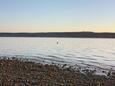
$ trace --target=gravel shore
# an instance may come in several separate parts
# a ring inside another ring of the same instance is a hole
[[[29,61],[25,61],[14,59],[0,59],[0,86],[115,86],[115,72],[109,72],[107,76],[101,75],[95,75],[95,71],[85,70],[81,73],[79,69],[76,70],[71,67],[66,67],[66,64],[62,65],[51,64],[47,64],[37,63]]]

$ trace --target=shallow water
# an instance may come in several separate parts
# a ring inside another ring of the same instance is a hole
[[[112,68],[115,69],[115,39],[110,39],[86,38],[34,38],[30,37],[26,38],[22,37],[0,37],[0,56],[13,56],[20,57],[24,58],[25,57],[33,59],[38,60],[40,59],[45,61],[48,62],[67,63],[66,64],[74,65],[76,64],[82,66],[94,66],[103,68],[108,69]]]

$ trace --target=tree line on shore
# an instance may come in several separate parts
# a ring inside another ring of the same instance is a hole
[[[79,38],[115,38],[115,33],[108,33],[110,32],[106,33],[108,32],[104,33],[106,32],[101,33],[89,32],[42,32],[40,33],[0,33],[0,37],[64,37]]]

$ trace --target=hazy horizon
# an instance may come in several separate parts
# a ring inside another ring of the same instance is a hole
[[[1,0],[0,3],[0,32],[79,32],[83,31],[98,32],[115,32],[115,9],[115,1],[113,0],[41,0],[17,0]]]

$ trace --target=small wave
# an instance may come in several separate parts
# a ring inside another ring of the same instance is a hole
[[[81,59],[91,60],[95,60],[97,59],[85,57],[75,57]]]
[[[56,59],[63,59],[58,56],[51,55],[47,55],[48,57],[52,57]]]
[[[109,61],[107,62],[115,61],[115,60],[110,60],[104,59],[104,61]]]
[[[102,57],[100,58],[106,58],[104,56],[96,55],[91,55],[95,57],[100,57],[98,58]]]

